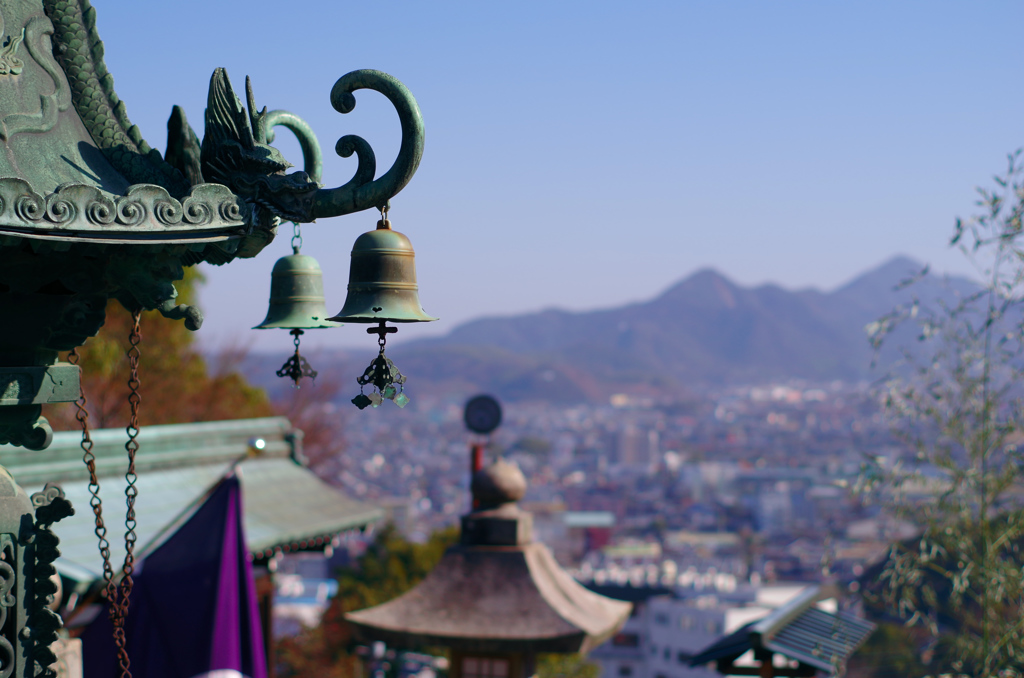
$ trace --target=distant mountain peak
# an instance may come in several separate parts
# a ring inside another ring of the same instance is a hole
[[[651,302],[656,304],[684,302],[690,304],[703,306],[712,305],[721,305],[727,308],[735,308],[737,304],[737,295],[742,289],[718,271],[712,268],[702,268],[670,287]]]
[[[923,264],[907,255],[902,254],[898,254],[885,261],[873,270],[877,270],[903,268],[923,268]]]
[[[924,264],[904,255],[898,255],[861,274],[832,292],[831,296],[836,299],[842,299],[863,308],[875,308],[879,299],[890,299],[896,286],[917,274],[924,268]]]
[[[665,394],[684,391],[698,384],[758,383],[795,378],[817,381],[867,378],[873,353],[862,328],[904,301],[911,290],[896,290],[900,282],[921,271],[924,265],[907,256],[895,256],[832,292],[786,289],[777,285],[740,286],[712,267],[693,272],[650,301],[585,312],[552,309],[510,317],[480,319],[456,326],[447,336],[407,344],[399,357],[405,370],[427,380],[449,383],[451,388],[482,390],[507,398],[571,401],[585,397],[599,402],[611,393],[636,392]],[[911,292],[940,298],[951,293],[937,276],[929,276]]]

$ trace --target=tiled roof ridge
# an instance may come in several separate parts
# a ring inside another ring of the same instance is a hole
[[[301,432],[294,429],[287,417],[265,417],[261,418],[146,426],[142,427],[139,437],[140,447],[136,463],[139,472],[188,466],[223,463],[243,458],[254,451],[252,445],[255,440],[263,440],[265,446],[257,452],[264,458],[299,457]],[[45,450],[35,451],[0,444],[0,463],[23,484],[87,480],[88,472],[82,460],[80,431],[55,432],[52,445]],[[123,428],[91,430],[99,477],[123,474],[124,446],[128,438]]]

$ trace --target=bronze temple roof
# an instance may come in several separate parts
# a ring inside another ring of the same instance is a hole
[[[632,604],[614,600],[591,592],[562,570],[546,546],[532,540],[532,517],[518,508],[513,501],[521,497],[526,485],[517,467],[500,462],[478,473],[473,482],[474,497],[491,501],[462,519],[462,543],[449,549],[435,569],[418,586],[390,602],[346,615],[363,636],[397,645],[439,645],[470,652],[588,652],[617,631],[629,616]]]

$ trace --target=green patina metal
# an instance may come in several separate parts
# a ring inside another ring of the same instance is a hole
[[[383,209],[389,200],[408,184],[418,167],[422,156],[425,136],[423,120],[418,105],[409,90],[397,79],[380,71],[365,69],[352,72],[339,79],[331,90],[331,103],[336,110],[343,114],[351,112],[357,104],[353,92],[362,89],[372,89],[385,95],[397,109],[402,132],[402,138],[397,159],[391,168],[377,180],[372,180],[376,170],[375,156],[369,144],[358,135],[346,135],[338,140],[335,151],[342,157],[350,157],[354,152],[359,160],[357,171],[350,181],[337,189],[322,189],[317,192],[312,214],[318,218],[352,213],[372,208]]]
[[[414,251],[408,238],[403,234],[392,230],[386,206],[375,230],[360,235],[353,246],[347,297],[342,310],[329,320],[359,323],[374,323],[379,326],[366,329],[369,334],[378,334],[379,354],[357,379],[361,392],[350,401],[361,410],[369,406],[379,407],[383,400],[390,400],[400,407],[404,407],[410,401],[404,390],[405,377],[385,354],[386,336],[397,331],[396,327],[386,327],[385,322],[405,323],[433,321],[437,319],[426,314],[420,305],[415,270]],[[367,385],[373,388],[368,396],[363,390]]]
[[[50,526],[75,513],[59,488],[48,484],[42,491],[29,496],[15,481],[8,471],[0,466],[0,675],[22,678],[54,678],[57,672],[51,667],[57,659],[50,647],[62,625],[60,617],[48,607],[58,590],[52,578],[56,573],[53,563],[59,555],[58,540]]]
[[[0,406],[32,405],[59,402],[67,402],[77,399],[79,391],[79,368],[65,363],[49,367],[0,368]]]
[[[295,253],[278,259],[272,270],[270,300],[268,313],[263,322],[252,329],[297,329],[301,330],[340,327],[340,323],[328,321],[327,317],[321,268],[315,258],[299,253],[296,247]]]
[[[341,322],[366,323],[394,322],[399,323],[426,322],[437,320],[424,312],[420,304],[415,268],[415,253],[409,240],[404,234],[390,229],[390,220],[381,219],[375,230],[364,233],[357,238],[352,250],[348,293],[342,310],[329,320]]]
[[[87,0],[16,0],[0,4],[0,316],[11,320],[0,334],[0,367],[38,367],[67,386],[49,395],[49,402],[75,399],[78,372],[57,361],[58,353],[80,346],[104,324],[107,299],[116,298],[127,308],[157,310],[195,330],[203,323],[199,309],[177,303],[174,282],[183,278],[185,267],[204,262],[219,265],[256,255],[274,238],[281,219],[301,223],[382,206],[406,185],[420,164],[425,132],[418,106],[409,91],[392,76],[373,70],[357,70],[338,79],[330,94],[331,105],[342,114],[355,108],[354,92],[369,88],[383,93],[397,108],[403,137],[394,167],[375,180],[376,158],[367,142],[354,134],[341,137],[335,148],[342,157],[358,156],[358,166],[352,179],[338,188],[321,188],[322,154],[315,134],[302,119],[286,110],[257,109],[253,87],[247,78],[245,104],[236,96],[225,70],[217,68],[211,79],[201,141],[178,106],[171,108],[165,157],[148,145],[131,122],[104,63],[95,10]],[[38,419],[37,402],[0,406],[0,440],[47,444],[45,420]],[[275,127],[285,127],[297,135],[304,157],[304,171],[288,171],[291,166],[272,145]]]
[[[341,114],[353,110],[357,89],[375,89],[389,98],[398,111],[403,137],[395,165],[377,180],[374,153],[363,138],[343,136],[335,147],[340,156],[359,158],[354,177],[338,188],[321,188],[322,156],[315,134],[303,120],[284,110],[257,109],[252,85],[247,78],[245,106],[234,93],[226,72],[217,68],[211,79],[201,141],[178,106],[171,108],[165,156],[149,146],[128,117],[104,63],[95,10],[87,0],[5,0],[0,3],[0,319],[0,442],[26,448],[28,455],[43,455],[55,436],[41,413],[42,404],[74,401],[79,395],[80,369],[58,361],[58,354],[80,346],[104,324],[107,301],[114,298],[131,311],[156,310],[195,331],[203,322],[199,309],[176,303],[175,283],[189,266],[204,262],[218,265],[257,255],[274,238],[281,219],[300,223],[385,206],[410,180],[420,161],[425,130],[417,105],[408,90],[391,76],[373,70],[355,71],[339,79],[330,94],[332,104]],[[47,608],[57,590],[52,580],[58,540],[50,525],[74,513],[60,489],[49,486],[29,497],[7,470],[0,466],[0,678],[54,677],[52,645],[62,621]],[[296,496],[311,497],[318,491],[284,459],[265,464],[267,488],[289,476]],[[286,127],[297,136],[304,156],[304,171],[296,171],[272,145],[275,127]],[[272,536],[283,497],[275,496],[266,513],[266,550],[278,549],[280,535]],[[317,525],[325,534],[294,535],[297,549],[320,544],[343,526]],[[193,489],[203,484],[185,468],[180,480]],[[43,459],[37,469],[49,480],[58,469]],[[85,540],[88,529],[73,530]]]
[[[282,110],[273,110],[268,113],[265,120],[266,132],[266,143],[272,143],[275,138],[273,127],[280,126],[287,128],[294,133],[298,140],[304,157],[304,170],[314,182],[318,183],[322,180],[323,158],[321,148],[314,132],[308,124],[295,114]]]

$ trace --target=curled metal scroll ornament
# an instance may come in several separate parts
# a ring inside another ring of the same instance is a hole
[[[183,205],[183,216],[186,222],[195,225],[209,223],[212,219],[210,207],[198,201],[187,200]]]
[[[15,213],[20,219],[31,222],[40,222],[45,216],[45,203],[41,196],[31,191],[15,198],[14,207]]]
[[[241,206],[237,200],[226,200],[219,203],[218,209],[219,215],[222,220],[233,222],[242,221],[244,216]]]
[[[380,92],[392,102],[398,114],[402,131],[402,139],[398,155],[392,167],[382,176],[374,180],[376,162],[371,148],[365,140],[355,135],[344,136],[337,142],[336,151],[343,157],[350,157],[353,153],[357,155],[359,162],[354,178],[339,188],[317,190],[313,207],[313,218],[338,216],[373,208],[381,208],[408,184],[419,165],[422,155],[425,136],[424,124],[418,105],[409,90],[394,77],[379,71],[366,69],[348,73],[337,81],[331,91],[331,102],[334,109],[344,114],[353,111],[356,102],[353,92],[362,89],[371,89]]]
[[[122,223],[127,226],[135,226],[142,223],[146,216],[145,207],[140,200],[133,200],[130,192],[127,197],[117,201],[117,222]]]
[[[58,194],[54,193],[47,196],[46,201],[46,220],[56,224],[63,224],[74,220],[77,210],[74,202],[64,198]]]
[[[266,113],[264,120],[266,143],[271,144],[275,138],[274,126],[281,126],[290,130],[296,136],[303,154],[304,170],[314,182],[320,183],[322,179],[323,159],[321,147],[311,126],[298,116],[288,111],[282,110],[274,110]]]
[[[116,210],[113,202],[101,195],[86,202],[86,217],[89,222],[99,225],[108,225],[114,222],[116,215]]]
[[[34,192],[26,181],[14,178],[0,178],[0,231],[7,225],[26,231],[38,226],[48,229],[56,227],[71,236],[78,230],[89,232],[105,231],[104,227],[119,227],[187,231],[196,227],[212,226],[234,231],[246,224],[246,213],[239,199],[226,187],[216,184],[204,184],[197,186],[180,202],[169,195],[165,189],[154,185],[136,185],[131,187],[125,196],[111,196],[93,186],[82,184],[65,184],[44,197]]]
[[[175,225],[181,222],[184,211],[182,204],[175,200],[170,199],[168,200],[157,200],[154,205],[154,215],[157,221],[164,225]]]

